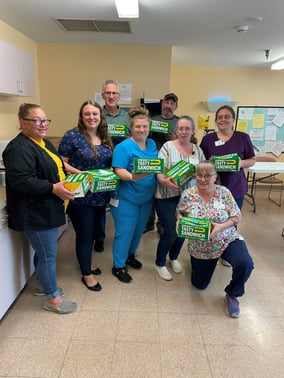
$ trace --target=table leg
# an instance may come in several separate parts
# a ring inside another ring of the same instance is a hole
[[[253,212],[256,212],[256,208],[255,193],[255,185],[256,183],[255,174],[254,172],[251,180],[250,181],[248,176],[248,182],[252,182],[251,183],[250,193],[247,193],[246,195],[251,198],[252,202],[251,204],[253,208]]]

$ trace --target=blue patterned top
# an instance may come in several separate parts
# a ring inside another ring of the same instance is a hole
[[[97,157],[95,157],[87,141],[81,132],[75,128],[66,132],[62,138],[58,150],[59,154],[63,157],[69,158],[68,164],[80,170],[84,171],[98,169],[106,169],[111,167],[112,161],[112,151],[108,148],[102,145],[96,145],[97,153]],[[109,202],[110,192],[104,192],[94,193],[88,192],[85,197],[73,199],[73,203],[76,204],[92,206],[102,206]]]

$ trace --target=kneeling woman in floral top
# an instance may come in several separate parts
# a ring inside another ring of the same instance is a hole
[[[210,282],[220,256],[231,264],[232,268],[232,279],[225,289],[226,294],[225,299],[226,307],[226,311],[229,316],[236,318],[240,315],[239,303],[237,297],[242,296],[245,291],[244,287],[254,267],[252,259],[248,251],[244,240],[238,233],[236,227],[241,218],[241,213],[230,191],[225,187],[215,184],[217,176],[214,164],[208,161],[203,161],[196,167],[196,187],[188,189],[183,192],[177,208],[178,220],[183,216],[205,219],[211,220],[212,227],[208,242],[193,240],[189,241],[188,246],[191,257],[192,272],[191,277],[192,284],[199,289],[206,289]]]

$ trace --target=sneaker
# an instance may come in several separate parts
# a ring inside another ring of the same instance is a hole
[[[126,262],[127,264],[128,265],[134,269],[138,270],[142,268],[142,263],[136,259],[135,255],[133,254],[131,254],[128,258]]]
[[[96,240],[94,246],[94,251],[97,252],[103,252],[104,250],[104,241],[102,240]]]
[[[72,313],[76,311],[78,307],[76,303],[63,299],[62,300],[59,306],[56,306],[47,301],[45,302],[44,307],[45,310],[54,312],[60,314],[65,314]]]
[[[45,295],[44,291],[42,287],[36,287],[33,293],[33,295],[38,296],[45,296],[46,294]],[[66,294],[65,293],[63,289],[64,288],[59,287],[57,288],[58,290],[59,296],[62,297]]]
[[[166,266],[161,267],[156,265],[155,264],[155,269],[158,273],[161,278],[168,281],[172,280],[172,277],[170,273],[166,267]]]
[[[172,267],[172,270],[176,273],[178,274],[182,272],[183,268],[182,266],[177,259],[173,260],[170,260],[169,262]]]
[[[132,282],[132,278],[127,272],[125,268],[117,268],[113,267],[112,270],[112,274],[120,281],[124,283],[128,283]]]
[[[227,267],[231,267],[231,264],[225,260],[221,258],[220,259],[222,265]]]
[[[226,311],[227,315],[233,318],[238,318],[240,315],[240,310],[239,303],[236,297],[230,296],[227,294],[226,293],[225,299],[226,307]]]

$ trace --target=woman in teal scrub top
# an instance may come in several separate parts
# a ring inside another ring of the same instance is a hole
[[[111,200],[110,207],[115,226],[115,235],[113,245],[113,255],[114,265],[111,272],[122,282],[129,283],[132,281],[132,277],[128,274],[126,266],[128,265],[134,269],[142,269],[142,264],[135,257],[139,243],[145,228],[151,209],[153,196],[156,184],[156,178],[154,174],[137,174],[133,172],[133,162],[134,158],[157,158],[157,149],[154,141],[148,138],[150,121],[147,109],[141,108],[134,108],[129,111],[131,137],[123,141],[115,147],[113,157],[112,167],[120,179],[119,189]]]

